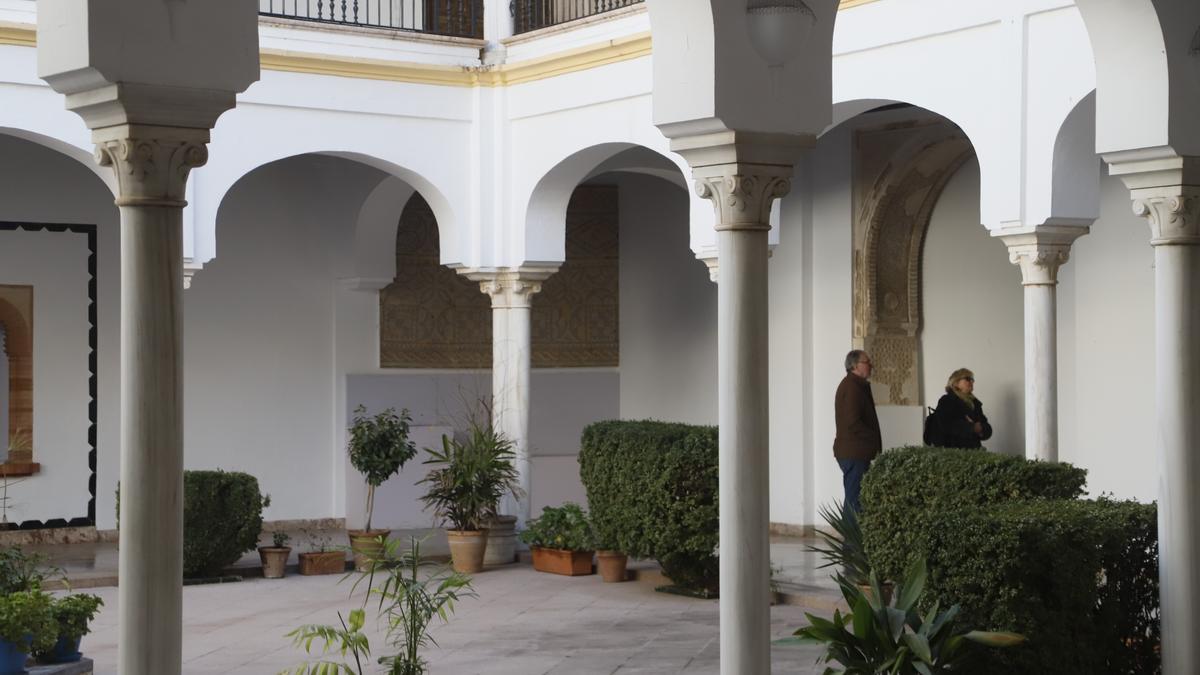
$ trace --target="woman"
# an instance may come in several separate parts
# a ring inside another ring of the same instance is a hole
[[[946,393],[938,402],[935,414],[938,420],[941,434],[940,445],[953,448],[981,448],[981,441],[990,439],[993,430],[982,410],[982,403],[973,395],[974,381],[973,372],[965,368],[961,368],[951,373],[946,386]]]

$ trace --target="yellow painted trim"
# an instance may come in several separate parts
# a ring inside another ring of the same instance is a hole
[[[6,22],[0,22],[0,44],[12,45],[32,47],[36,46],[36,29],[23,24],[14,24]]]
[[[877,0],[842,0],[839,4],[839,10],[842,10],[879,1]]]
[[[553,54],[527,61],[506,64],[486,72],[483,84],[487,86],[509,86],[544,79],[624,61],[650,56],[652,52],[650,32],[638,34]]]
[[[371,59],[324,56],[315,56],[280,50],[263,49],[260,56],[261,69],[268,70],[313,74],[433,85],[469,87],[475,86],[479,76],[467,68],[461,67],[397,62]]]

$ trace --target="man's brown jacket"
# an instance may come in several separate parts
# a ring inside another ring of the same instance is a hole
[[[837,389],[835,401],[836,434],[833,447],[835,458],[842,459],[872,460],[881,452],[882,444],[879,424],[869,382],[865,379],[853,373],[848,373]]]

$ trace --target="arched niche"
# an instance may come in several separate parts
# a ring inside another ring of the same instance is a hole
[[[32,463],[33,431],[33,342],[32,338],[33,300],[33,288],[28,286],[0,285],[0,324],[4,330],[4,351],[8,364],[8,381],[0,384],[8,389],[8,436],[5,440],[9,463]]]
[[[923,245],[931,214],[947,182],[974,153],[971,143],[958,127],[944,120],[899,123],[871,129],[860,129],[855,136],[854,152],[853,265],[853,344],[871,354],[876,367],[874,381],[886,390],[886,396],[877,401],[882,405],[918,406],[923,399],[920,384],[920,340],[922,305],[920,277]]]

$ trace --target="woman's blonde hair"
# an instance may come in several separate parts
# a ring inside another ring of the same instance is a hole
[[[969,378],[974,379],[974,373],[970,369],[964,368],[959,368],[951,373],[946,385],[946,393],[959,393],[955,386],[961,380]]]

